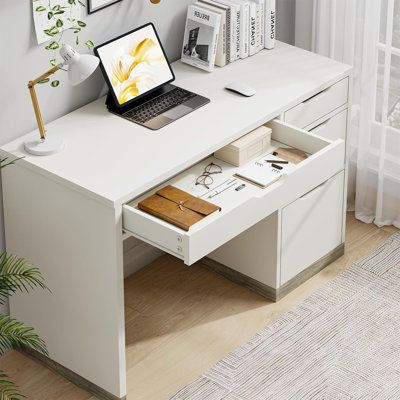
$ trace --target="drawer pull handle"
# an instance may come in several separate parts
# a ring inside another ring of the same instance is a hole
[[[322,191],[325,186],[326,186],[327,182],[325,182],[321,184],[313,189],[302,196],[301,195],[300,199],[305,200],[306,200],[318,193]]]
[[[307,99],[302,102],[304,104],[306,104],[311,101],[316,99],[316,98],[321,96],[327,93],[331,88],[332,87],[329,87],[319,92]]]
[[[327,120],[321,123],[309,130],[309,132],[316,132],[320,130],[327,125],[330,121],[330,119]]]

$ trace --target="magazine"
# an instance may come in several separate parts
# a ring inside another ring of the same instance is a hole
[[[190,5],[188,10],[181,60],[186,63],[205,70],[211,72],[214,68],[217,49],[218,38],[220,29],[221,15],[215,12],[194,5]]]
[[[217,45],[217,50],[215,62],[215,66],[222,67],[229,63],[227,44],[227,10],[206,2],[207,1],[197,1],[196,5],[204,9],[209,10],[215,12],[221,16],[219,35]]]

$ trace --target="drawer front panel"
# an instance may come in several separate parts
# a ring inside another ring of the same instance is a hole
[[[281,274],[281,285],[284,284],[335,248],[340,245],[342,236],[344,175],[343,171],[286,207],[282,211]]]
[[[185,246],[184,239],[184,232],[178,228],[148,214],[143,219],[143,213],[127,206],[123,206],[123,221],[124,229],[143,241],[148,243],[181,259],[184,259],[184,250]]]
[[[275,133],[275,139],[281,143],[298,148],[312,154],[309,158],[304,161],[275,183],[264,190],[249,183],[243,191],[227,190],[219,199],[222,211],[214,213],[193,226],[186,232],[138,209],[136,204],[140,199],[135,200],[123,206],[123,227],[133,235],[184,260],[185,264],[190,265],[207,255],[277,210],[297,199],[344,168],[344,142],[339,140],[334,142],[315,136],[297,128],[285,125],[282,121],[273,121],[269,125]],[[192,169],[200,167],[201,172],[204,168],[200,165],[183,172],[163,185],[171,184],[185,190],[186,178],[193,181],[193,177],[198,175]],[[226,171],[230,179],[238,167],[231,166]],[[205,165],[211,160],[206,159]],[[151,192],[142,196],[147,197]]]
[[[304,128],[343,105],[347,103],[348,95],[348,79],[347,77],[326,89],[285,112],[284,120],[288,123],[303,128]]]
[[[327,120],[311,128],[311,130],[308,126],[305,130],[313,134],[315,134],[331,140],[341,139],[346,140],[347,124],[347,109],[334,115]]]

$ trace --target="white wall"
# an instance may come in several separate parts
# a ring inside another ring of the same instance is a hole
[[[313,0],[295,0],[296,4],[295,13],[295,45],[302,48],[307,50],[311,50],[312,34],[313,10]]]
[[[296,6],[296,0],[277,0],[277,39],[287,43],[294,44],[295,42],[295,28]]]
[[[43,46],[37,45],[33,24],[31,0],[2,0],[0,7],[0,91],[0,145],[34,129],[35,121],[26,82],[36,77],[49,68],[49,57]],[[160,4],[154,6],[147,0],[123,0],[123,1],[86,17],[87,27],[80,40],[93,39],[96,45],[150,21],[156,26],[169,58],[174,61],[180,56],[187,5],[195,0],[162,0]],[[39,86],[37,91],[45,123],[53,120],[97,98],[107,90],[100,71],[79,86],[73,88],[64,82],[62,70],[57,76],[61,81],[61,87]],[[277,0],[277,38],[283,41],[294,44],[294,30],[295,0]],[[0,250],[4,248],[4,231],[2,219],[0,217]],[[71,42],[67,33],[63,37],[66,43]]]

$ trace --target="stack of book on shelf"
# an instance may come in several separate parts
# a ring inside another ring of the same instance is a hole
[[[215,65],[221,67],[237,60],[246,58],[255,54],[265,48],[272,49],[275,45],[275,0],[199,0],[194,4],[189,6],[188,11],[182,53],[182,61],[208,71],[212,71]]]

